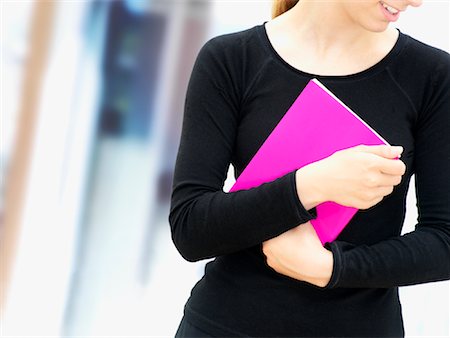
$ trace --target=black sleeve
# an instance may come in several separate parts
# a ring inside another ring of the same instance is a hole
[[[223,192],[223,186],[231,159],[239,122],[241,78],[238,73],[238,60],[223,56],[224,47],[215,38],[205,44],[197,57],[191,76],[186,97],[181,138],[175,168],[169,219],[173,240],[178,250],[185,259],[193,261],[234,252],[259,244],[315,217],[304,208],[297,196],[295,180],[295,170],[273,181],[248,190],[229,193]]]
[[[353,287],[384,288],[409,285],[450,279],[450,63],[448,55],[437,67],[432,84],[432,95],[427,108],[420,115],[416,129],[414,163],[416,196],[417,194],[418,221],[414,231],[399,237],[383,241],[371,246],[356,246],[349,243],[335,241],[329,245],[335,260],[332,278],[327,287]]]

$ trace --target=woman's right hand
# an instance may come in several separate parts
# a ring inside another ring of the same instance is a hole
[[[405,164],[400,160],[394,159],[401,154],[404,148],[384,145],[370,146],[361,145],[335,152],[330,156],[305,167],[305,172],[314,173],[315,182],[314,187],[319,190],[314,193],[321,196],[320,201],[332,201],[345,206],[354,207],[360,209],[367,209],[377,204],[386,196],[392,193],[395,186],[401,183],[402,176],[406,170]],[[302,168],[299,170],[297,178],[301,180]]]

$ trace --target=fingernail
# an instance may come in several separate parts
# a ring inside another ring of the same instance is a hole
[[[403,147],[401,146],[392,146],[392,150],[394,155],[397,155],[398,158],[402,157],[401,156],[402,151],[403,153]]]

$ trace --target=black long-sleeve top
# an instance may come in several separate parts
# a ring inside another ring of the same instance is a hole
[[[450,279],[450,58],[448,53],[420,42],[401,32],[393,49],[377,64],[356,74],[341,76],[319,76],[303,72],[286,63],[271,46],[263,24],[247,30],[214,38],[207,42],[200,51],[193,69],[186,98],[182,132],[175,170],[169,219],[174,243],[182,255],[189,261],[217,257],[206,266],[205,275],[194,288],[185,309],[186,320],[216,336],[373,337],[399,337],[405,335],[398,292],[400,286]],[[393,192],[372,208],[359,211],[336,240],[325,245],[333,253],[334,263],[332,278],[324,289],[279,274],[267,266],[261,247],[261,243],[315,217],[314,210],[306,210],[296,194],[295,170],[273,181],[248,190],[229,193],[222,191],[228,168],[232,163],[237,178],[308,82],[313,77],[317,78],[392,145],[402,145],[404,149],[401,159],[408,167],[401,184],[395,187]],[[414,232],[400,236],[406,209],[405,205],[410,179],[414,173],[417,199],[418,217]]]

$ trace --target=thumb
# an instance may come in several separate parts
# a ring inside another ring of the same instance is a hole
[[[360,145],[353,148],[357,151],[367,152],[370,153],[386,158],[391,158],[400,157],[400,155],[403,151],[403,147],[401,146],[379,145]]]

